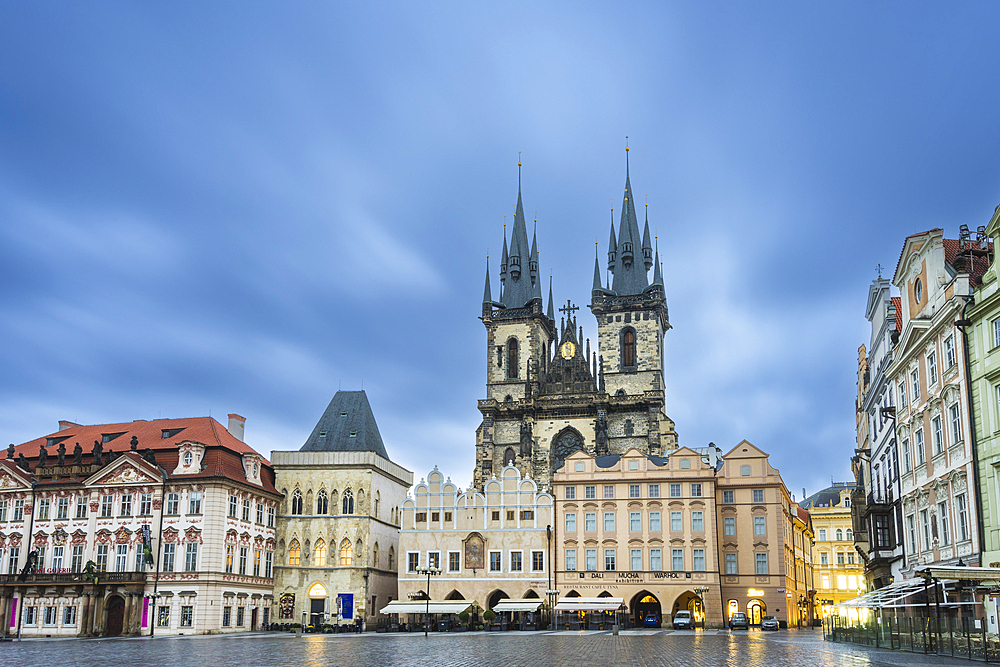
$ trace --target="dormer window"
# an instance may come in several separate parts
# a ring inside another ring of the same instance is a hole
[[[192,464],[193,460],[193,454],[190,452],[186,452],[183,457],[184,464],[185,466],[189,466]]]
[[[101,443],[107,443],[119,437],[125,433],[123,431],[118,433],[110,433],[102,434],[102,438]]]
[[[322,438],[326,438],[327,434],[327,432],[325,431],[323,431],[319,433],[319,437]]]
[[[357,432],[355,431],[351,431],[349,435],[349,437],[353,438],[357,437]]]
[[[178,434],[184,430],[184,428],[177,428],[173,429],[161,429],[161,439],[168,439],[173,437]]]
[[[342,418],[346,418],[348,416],[348,412],[344,411],[340,413],[340,417]]]

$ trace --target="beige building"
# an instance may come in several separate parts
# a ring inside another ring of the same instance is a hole
[[[811,541],[801,537],[797,545],[795,523],[798,512],[777,469],[771,466],[768,455],[750,443],[744,440],[722,457],[723,462],[717,473],[715,490],[718,513],[717,532],[722,572],[721,594],[727,619],[737,611],[745,612],[752,624],[758,624],[763,615],[773,615],[789,625],[796,625],[800,618],[799,596],[809,596],[812,589],[806,579],[811,573],[811,561],[806,569],[805,554],[811,549]],[[799,577],[788,569],[796,562],[795,551],[798,547],[802,550],[803,576]],[[798,534],[802,535],[807,531],[800,525]],[[803,609],[812,607],[811,601]]]
[[[230,414],[228,430],[212,418],[141,420],[119,424],[81,425],[62,420],[59,431],[13,448],[0,464],[0,607],[4,633],[26,636],[100,636],[236,632],[259,629],[271,620],[276,494],[270,463],[243,441],[244,418]],[[32,553],[36,564],[33,574],[17,579]],[[92,577],[83,575],[91,561],[95,567]]]
[[[397,598],[396,574],[400,509],[413,474],[389,460],[366,395],[363,391],[338,391],[300,451],[273,451],[276,485],[283,495],[277,522],[278,551],[273,592],[280,608],[275,621],[287,623],[304,623],[315,626],[371,623],[380,605]]]
[[[641,626],[647,615],[655,615],[658,622],[667,624],[675,611],[690,609],[699,623],[716,627],[722,624],[717,552],[715,547],[716,502],[714,465],[720,452],[713,446],[702,452],[683,447],[672,450],[667,457],[651,456],[633,448],[620,455],[596,457],[579,451],[570,455],[552,477],[558,517],[555,528],[559,559],[556,576],[560,598],[609,596],[622,599],[633,624]]]
[[[816,562],[814,562],[817,605],[818,611],[824,618],[832,611],[832,606],[855,597],[867,589],[863,563],[855,549],[855,538],[853,534],[852,497],[855,487],[854,483],[837,483],[812,495],[803,502],[802,506],[807,508],[812,519],[815,532],[814,551]]]
[[[535,481],[521,477],[517,467],[510,466],[501,470],[499,478],[492,478],[485,483],[483,494],[474,490],[462,491],[436,468],[413,489],[412,496],[403,502],[399,549],[399,598],[403,600],[430,596],[431,600],[474,600],[480,609],[494,609],[504,599],[533,599],[542,604],[551,585],[550,556],[547,528],[552,525],[553,500],[549,494],[539,493]],[[428,592],[426,577],[417,571],[429,566],[443,571],[431,578]]]

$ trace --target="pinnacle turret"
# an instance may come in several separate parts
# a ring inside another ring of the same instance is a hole
[[[548,302],[547,310],[546,314],[549,319],[554,323],[554,305],[552,285],[552,278],[550,274],[550,280]]]
[[[487,304],[492,302],[491,287],[489,269],[489,260],[487,256],[486,269],[486,273],[484,295],[483,303]]]

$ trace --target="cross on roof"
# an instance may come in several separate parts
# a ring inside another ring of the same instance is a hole
[[[882,277],[882,272],[884,267],[879,263],[876,267],[878,275],[878,278],[881,279]]]
[[[574,312],[579,310],[579,307],[573,306],[570,300],[567,300],[567,305],[559,308],[559,312],[565,313],[570,317]]]

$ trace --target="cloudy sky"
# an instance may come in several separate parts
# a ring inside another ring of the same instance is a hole
[[[959,224],[986,225],[1000,197],[1000,86],[996,34],[1000,8],[990,3],[731,3],[527,4],[221,3],[23,3],[0,6],[0,439],[17,444],[54,431],[59,419],[96,423],[238,412],[247,417],[247,441],[262,451],[299,448],[337,388],[367,390],[391,457],[421,476],[436,464],[463,486],[470,481],[485,372],[485,332],[479,318],[486,253],[499,254],[504,216],[513,213],[521,151],[525,210],[537,215],[542,271],[554,275],[556,301],[588,304],[596,239],[606,253],[610,208],[622,206],[627,134],[634,192],[648,196],[650,224],[658,236],[673,329],[666,335],[668,407],[684,445],[733,447],[743,437],[765,449],[795,495],[851,476],[857,349],[870,335],[864,315],[868,287],[880,263],[891,276],[905,235],[939,226],[956,238]],[[579,318],[591,338],[596,324],[585,308]]]

